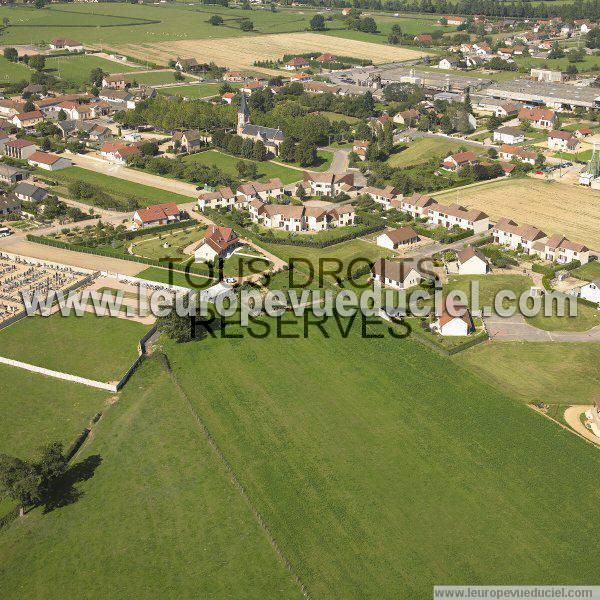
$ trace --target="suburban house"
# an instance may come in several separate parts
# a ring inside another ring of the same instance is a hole
[[[129,146],[125,144],[117,142],[106,142],[101,145],[100,155],[109,160],[121,164],[126,164],[127,158],[130,156],[136,155],[140,153],[139,149],[135,146]]]
[[[129,109],[135,108],[135,101],[133,100],[133,96],[128,90],[105,88],[99,92],[98,98],[109,103],[113,106],[117,105],[119,110],[121,110],[123,105]]]
[[[522,107],[518,114],[518,118],[521,123],[526,120],[530,122],[533,127],[543,129],[552,129],[555,127],[557,119],[556,113],[552,110],[543,108],[532,108]]]
[[[571,132],[559,130],[552,130],[548,135],[547,144],[548,142],[548,148],[554,150],[574,152],[579,148],[580,144],[579,139]]]
[[[70,101],[64,101],[53,107],[53,112],[57,114],[62,110],[67,116],[67,118],[75,121],[82,120],[92,119],[96,117],[96,110],[94,105],[86,104],[81,104]]]
[[[172,141],[175,147],[179,146],[182,152],[190,153],[199,150],[203,144],[208,143],[211,139],[211,137],[206,135],[202,135],[200,131],[196,130],[189,130],[182,132],[176,132],[173,134]]]
[[[208,192],[201,195],[198,199],[198,206],[200,211],[203,211],[207,208],[213,209],[220,208],[226,208],[230,211],[236,203],[236,193],[229,187],[224,187],[212,192]]]
[[[369,147],[371,143],[369,140],[355,140],[353,143],[352,151],[358,156],[360,160],[366,160],[367,152]]]
[[[24,170],[20,169],[4,164],[0,163],[0,182],[2,182],[11,185],[23,180],[28,176],[28,172]]]
[[[265,202],[271,199],[281,199],[284,193],[282,181],[278,178],[274,178],[264,183],[254,181],[248,182],[239,186],[236,193],[236,208],[248,208],[250,201],[257,199]]]
[[[432,197],[415,193],[411,196],[392,201],[391,208],[395,208],[409,214],[414,218],[422,218],[427,216],[427,213],[430,207],[436,203]]]
[[[397,124],[401,124],[405,125],[409,127],[416,123],[420,117],[419,111],[415,109],[407,109],[409,110],[402,111],[395,114],[393,118],[393,122]]]
[[[369,186],[362,189],[360,193],[368,196],[377,203],[382,205],[386,210],[390,208],[392,201],[398,197],[399,193],[398,189],[391,185],[384,188],[377,188]]]
[[[513,159],[517,160],[519,162],[527,163],[534,165],[537,158],[537,153],[530,151],[528,151],[521,147],[506,144],[502,144],[498,151],[500,159],[509,161]]]
[[[110,75],[105,75],[102,80],[102,88],[106,88],[116,90],[124,90],[128,87],[132,85],[133,81],[132,77],[127,75],[121,74],[112,74]]]
[[[54,38],[49,44],[50,49],[62,49],[66,50],[70,52],[80,52],[84,50],[84,45],[80,42],[67,38]]]
[[[4,143],[4,154],[9,157],[22,160],[26,159],[39,149],[35,143],[25,139],[14,139]]]
[[[412,39],[417,43],[425,45],[430,44],[433,42],[433,38],[431,34],[418,34]]]
[[[221,97],[222,101],[228,104],[232,104],[234,97],[235,99],[236,93],[232,92],[227,92],[221,95]]]
[[[373,280],[383,286],[402,290],[417,286],[423,279],[422,275],[410,261],[394,261],[381,258],[374,263],[371,271]]]
[[[489,229],[489,216],[483,212],[476,209],[468,209],[457,204],[446,206],[435,203],[428,207],[427,215],[429,224],[436,226],[442,226],[448,229],[455,227],[466,230],[472,230],[475,234],[484,232]]]
[[[438,66],[439,69],[448,70],[452,70],[460,68],[461,64],[461,60],[454,58],[444,58],[439,61]]]
[[[166,224],[181,220],[181,212],[176,203],[170,203],[156,204],[135,211],[132,218],[133,223],[131,228],[134,230]]]
[[[448,25],[455,26],[457,26],[462,25],[466,23],[466,18],[458,16],[446,16],[444,17],[443,17]]]
[[[311,196],[323,196],[334,197],[341,193],[348,193],[354,191],[354,173],[344,173],[338,174],[332,173],[304,172],[303,183],[304,187],[309,188]]]
[[[536,249],[539,256],[545,260],[562,264],[566,264],[576,260],[583,264],[589,263],[589,248],[582,244],[571,241],[559,234],[551,235],[543,244],[543,248]]]
[[[438,319],[432,325],[432,329],[436,330],[443,336],[467,336],[475,329],[471,314],[468,308],[457,301],[453,302],[451,307],[447,307],[447,299],[442,304]]]
[[[36,151],[28,157],[28,164],[35,167],[50,171],[55,171],[70,167],[74,164],[70,159],[50,153],[40,151]]]
[[[461,275],[483,275],[489,273],[489,265],[487,259],[480,250],[471,246],[469,246],[457,253],[458,273]]]
[[[522,253],[529,254],[534,253],[534,244],[543,242],[547,239],[547,235],[538,228],[532,225],[526,224],[520,226],[513,220],[506,218],[502,218],[497,222],[492,231],[494,243],[507,246],[514,250],[522,249]]]
[[[376,242],[378,246],[394,250],[398,249],[398,247],[416,243],[420,240],[418,233],[410,226],[406,226],[399,228],[386,231],[378,236],[377,235]]]
[[[237,246],[239,242],[239,237],[231,228],[218,226],[213,224],[209,226],[205,232],[202,240],[194,251],[194,258],[195,262],[212,262],[218,258],[226,258]]]
[[[584,138],[589,136],[593,134],[593,130],[590,128],[581,126],[574,131],[575,136],[579,138]]]
[[[284,139],[284,132],[279,129],[250,124],[250,115],[245,96],[242,92],[240,104],[238,111],[237,130],[237,134],[244,139],[251,139],[254,141],[261,141],[269,152],[275,155],[279,155],[279,147]]]
[[[9,121],[12,124],[16,127],[20,129],[32,127],[40,123],[44,120],[44,114],[39,110],[32,111],[20,113],[11,118]]]
[[[444,159],[442,167],[444,170],[454,171],[467,165],[476,163],[478,161],[477,156],[474,152],[470,151],[464,151],[449,156]]]
[[[250,202],[248,207],[252,221],[270,228],[277,228],[286,231],[319,231],[335,227],[354,225],[355,209],[350,205],[336,206],[332,208],[316,207],[309,207],[301,205],[281,204],[268,204],[259,199],[255,199]]]
[[[3,117],[12,117],[22,112],[25,105],[25,101],[18,99],[2,98],[4,99],[0,99],[0,115]]]
[[[20,200],[14,197],[14,195],[10,195],[8,196],[0,196],[0,215],[6,215],[21,212],[22,207]]]
[[[496,107],[494,113],[497,117],[502,118],[510,116],[517,115],[522,106],[521,104],[513,102],[503,102]]]
[[[503,126],[505,127],[500,127],[494,132],[493,137],[493,141],[512,145],[520,143],[524,141],[525,137],[523,133],[519,128],[515,127]]]
[[[581,287],[579,296],[583,299],[597,304],[600,306],[600,278],[590,282]]]
[[[337,62],[337,60],[336,56],[335,56],[330,53],[326,52],[315,58],[316,62]]]
[[[284,66],[284,70],[296,70],[308,67],[310,64],[306,58],[302,57],[295,57],[288,61]]]
[[[195,69],[199,66],[197,60],[194,58],[182,58],[178,57],[175,63],[175,68],[181,71],[190,71]]]
[[[47,189],[25,182],[19,182],[13,191],[14,195],[20,200],[28,202],[37,203],[42,202],[48,195]]]

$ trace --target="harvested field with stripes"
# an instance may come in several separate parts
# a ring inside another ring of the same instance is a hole
[[[138,44],[129,44],[120,46],[115,50],[126,55],[149,60],[158,64],[165,64],[172,58],[177,56],[194,57],[203,63],[213,61],[219,65],[234,69],[252,69],[254,61],[276,60],[287,54],[302,53],[315,51],[328,52],[337,55],[372,60],[375,64],[415,59],[426,54],[415,50],[368,42],[350,40],[317,33],[300,32],[269,35],[220,39],[188,40]],[[256,69],[267,72],[273,72],[268,69]]]

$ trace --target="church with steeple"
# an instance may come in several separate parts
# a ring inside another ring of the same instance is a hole
[[[260,140],[265,146],[268,152],[276,156],[279,154],[279,147],[285,137],[283,131],[277,128],[273,128],[250,124],[250,114],[245,96],[242,92],[238,113],[237,124],[237,134],[244,139],[252,139],[254,142]]]

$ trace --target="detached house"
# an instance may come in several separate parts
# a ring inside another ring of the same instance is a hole
[[[70,52],[81,52],[84,50],[84,46],[82,43],[72,39],[66,38],[56,38],[51,41],[49,45],[51,49],[62,49],[66,50]]]
[[[401,124],[405,125],[409,127],[416,123],[419,119],[420,115],[419,111],[415,109],[407,109],[409,110],[402,111],[393,116],[393,123]]]
[[[420,238],[417,232],[410,226],[406,226],[400,228],[387,231],[379,235],[376,240],[378,246],[394,250],[398,249],[398,247],[413,244],[418,242]]]
[[[489,229],[489,216],[484,212],[474,209],[468,209],[457,204],[446,206],[438,204],[433,204],[428,208],[427,217],[430,224],[436,226],[442,226],[448,229],[455,227],[466,230],[472,230],[475,234],[484,232]]]
[[[180,58],[178,57],[174,67],[181,71],[191,71],[196,69],[199,65],[196,59],[192,57],[193,58]]]
[[[234,249],[239,245],[239,237],[231,228],[218,226],[213,224],[205,231],[204,236],[197,247],[194,252],[194,258],[195,262],[212,262],[218,258],[224,258],[231,254]]]
[[[42,112],[38,110],[33,111],[20,113],[11,118],[9,122],[18,128],[21,129],[32,127],[40,123],[44,120],[44,116]]]
[[[580,147],[580,143],[577,137],[571,132],[559,130],[553,130],[549,133],[547,142],[549,148],[554,150],[574,152]]]
[[[496,107],[494,113],[497,117],[502,118],[514,115],[518,115],[518,113],[522,107],[521,103],[509,102],[503,102]]]
[[[439,319],[432,325],[433,329],[437,331],[443,336],[467,336],[475,329],[471,314],[468,308],[455,300],[450,307],[447,306],[448,302],[446,298],[442,303]]]
[[[127,158],[134,155],[138,155],[140,152],[136,146],[130,146],[117,142],[106,142],[101,145],[100,155],[109,160],[123,165],[126,164]]]
[[[489,265],[487,259],[480,250],[470,246],[457,253],[458,271],[459,275],[481,275],[489,273]]]
[[[296,70],[308,67],[310,64],[308,60],[303,57],[295,57],[290,60],[284,65],[284,69],[289,70]]]
[[[20,200],[33,203],[39,203],[46,199],[48,195],[47,190],[38,186],[25,182],[19,182],[13,191],[14,195]]]
[[[509,161],[515,159],[519,162],[527,163],[533,165],[535,164],[537,157],[537,153],[525,150],[524,148],[507,144],[502,144],[499,149],[499,157],[503,160]]]
[[[214,192],[208,192],[201,195],[198,199],[198,204],[199,210],[203,212],[207,208],[214,209],[221,208],[225,208],[231,211],[236,203],[237,196],[230,187],[223,187]]]
[[[474,152],[470,151],[464,151],[449,156],[444,159],[442,167],[443,169],[451,171],[455,171],[465,166],[470,164],[474,164],[478,161],[477,156]]]
[[[105,75],[102,80],[102,87],[117,90],[124,90],[128,87],[133,83],[133,79],[129,76],[122,74],[113,74],[111,75]]]
[[[383,286],[401,290],[410,288],[419,284],[423,279],[422,275],[410,261],[394,261],[381,258],[375,262],[371,271],[373,280]]]
[[[494,141],[512,145],[513,144],[517,144],[522,142],[526,139],[523,133],[519,128],[506,126],[504,127],[499,127],[495,132],[494,130],[493,139]]]
[[[181,212],[176,203],[162,203],[164,204],[153,205],[135,211],[132,218],[133,223],[132,228],[133,230],[162,225],[181,220]]]
[[[50,153],[40,151],[36,151],[28,157],[28,164],[32,166],[51,171],[55,171],[70,167],[73,165],[72,161],[66,158]]]
[[[556,113],[553,110],[541,108],[530,108],[522,107],[518,114],[518,118],[521,123],[526,120],[530,122],[533,127],[543,129],[554,129],[557,119]]]

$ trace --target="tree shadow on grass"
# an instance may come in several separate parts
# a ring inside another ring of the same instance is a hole
[[[102,463],[102,459],[100,455],[92,455],[71,466],[66,472],[54,490],[47,496],[42,504],[44,514],[50,513],[54,510],[74,504],[85,494],[76,487],[77,484],[88,480],[93,477],[98,466]]]

